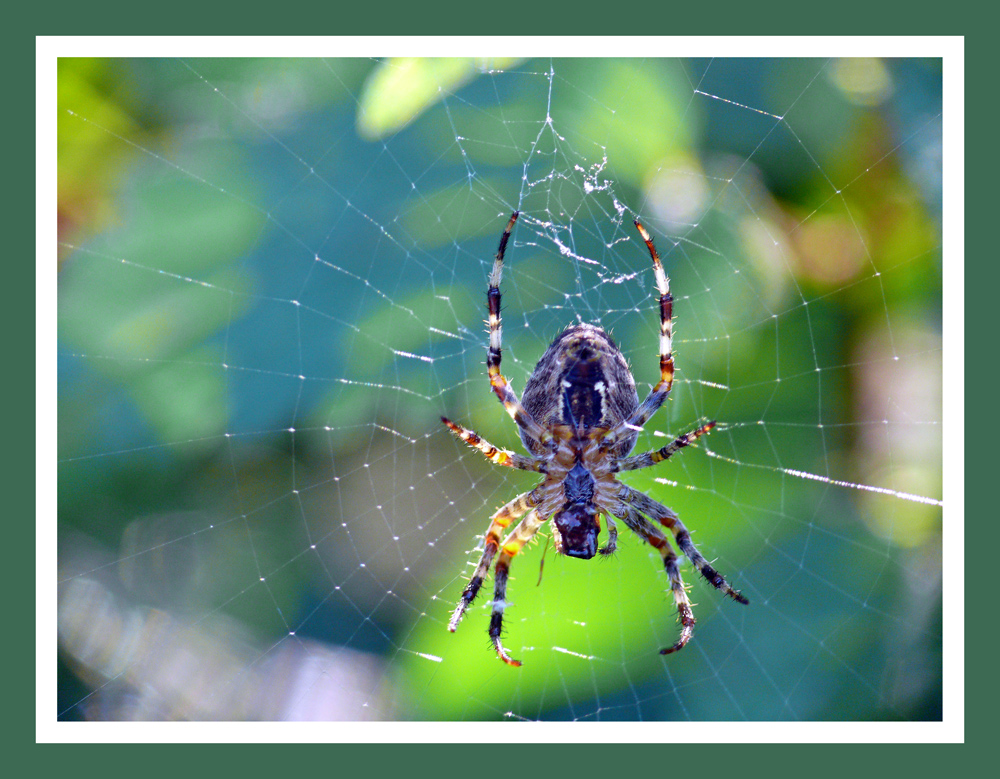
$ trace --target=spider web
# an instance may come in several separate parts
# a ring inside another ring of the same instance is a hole
[[[942,92],[940,59],[547,59],[501,60],[347,59],[119,59],[59,63],[58,605],[57,719],[698,721],[703,720],[940,720],[942,716]],[[676,378],[671,398],[643,430],[636,451],[652,449],[712,418],[717,428],[666,463],[622,477],[680,514],[706,558],[751,600],[748,607],[727,601],[684,565],[698,622],[692,642],[675,656],[657,654],[676,640],[678,626],[659,554],[622,528],[616,556],[587,563],[556,556],[544,529],[512,564],[504,642],[523,668],[498,663],[487,638],[491,580],[454,635],[446,623],[476,561],[490,514],[538,478],[495,467],[451,437],[438,420],[443,413],[497,445],[521,451],[516,429],[489,389],[485,365],[485,284],[501,230],[514,209],[522,211],[508,248],[504,279],[504,372],[518,392],[550,340],[569,323],[594,322],[612,333],[633,370],[641,399],[659,376],[657,307],[648,255],[631,222],[639,216],[655,238],[674,292]]]

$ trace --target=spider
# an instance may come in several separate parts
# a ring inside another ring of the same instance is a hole
[[[453,633],[478,593],[494,561],[494,596],[488,633],[499,658],[512,667],[522,663],[509,655],[501,642],[510,562],[549,518],[556,552],[579,560],[611,555],[617,548],[617,519],[661,553],[682,628],[677,642],[659,652],[667,655],[683,648],[692,637],[695,620],[675,552],[658,524],[670,529],[679,548],[712,585],[741,604],[749,601],[703,558],[676,512],[617,480],[617,473],[653,466],[694,442],[715,426],[714,420],[682,435],[661,449],[629,456],[642,427],[668,398],[674,375],[672,348],[672,299],[667,278],[650,235],[637,219],[634,223],[651,255],[660,308],[660,379],[641,404],[624,356],[604,329],[591,324],[575,324],[558,335],[544,353],[526,383],[522,402],[501,372],[501,280],[505,250],[519,212],[514,211],[501,237],[488,284],[489,342],[487,364],[491,388],[516,424],[529,457],[493,446],[473,431],[442,417],[443,422],[453,434],[495,464],[541,474],[544,480],[530,491],[520,494],[492,515],[480,560],[450,619],[448,629]],[[598,549],[602,514],[607,519],[608,541]],[[516,520],[520,521],[501,539],[502,534]]]

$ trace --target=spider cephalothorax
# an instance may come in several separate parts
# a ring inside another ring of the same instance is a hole
[[[595,483],[593,475],[578,461],[564,477],[563,486],[565,502],[562,508],[553,515],[552,522],[552,532],[557,553],[584,559],[592,558],[597,551],[597,539],[600,532],[600,524],[597,507],[594,502]]]
[[[491,387],[518,426],[528,457],[492,446],[473,431],[441,417],[451,432],[497,464],[543,474],[543,482],[495,512],[485,536],[482,556],[450,620],[449,630],[454,631],[477,594],[496,556],[493,603],[489,634],[499,657],[510,665],[521,665],[504,650],[501,639],[510,561],[548,518],[557,553],[582,559],[612,554],[617,546],[617,518],[661,553],[682,626],[677,643],[660,651],[665,654],[681,649],[691,638],[695,622],[675,554],[663,532],[650,519],[670,529],[679,548],[711,584],[742,604],[749,602],[706,562],[691,540],[689,532],[673,511],[617,480],[618,472],[654,466],[709,431],[716,423],[709,422],[655,451],[629,456],[641,428],[666,400],[672,385],[674,369],[672,350],[672,299],[667,278],[650,236],[637,219],[635,223],[652,257],[660,309],[660,380],[640,405],[633,378],[622,354],[605,330],[590,324],[572,325],[556,337],[531,373],[521,402],[500,371],[501,353],[500,283],[506,246],[519,213],[514,211],[502,235],[490,277],[488,295],[490,338],[487,363]],[[598,549],[602,515],[608,523],[608,540]],[[517,519],[517,525],[501,540],[501,534]]]

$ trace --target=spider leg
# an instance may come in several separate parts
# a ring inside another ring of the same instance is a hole
[[[502,332],[500,280],[501,281],[504,255],[511,231],[520,213],[514,211],[501,237],[493,268],[489,277],[488,304],[489,317],[488,322],[490,336],[487,361],[488,373],[492,389],[508,413],[525,434],[542,445],[548,445],[553,437],[539,425],[522,405],[517,395],[500,371]]]
[[[544,473],[544,464],[539,460],[517,454],[505,449],[499,449],[481,437],[474,431],[457,424],[442,416],[441,420],[454,435],[471,447],[479,450],[487,459],[496,464],[522,470]]]
[[[501,531],[540,503],[543,494],[540,486],[520,495],[498,510],[491,518],[491,522],[486,533],[483,552],[472,577],[465,588],[449,622],[448,628],[450,632],[455,632],[464,614],[479,592],[494,557],[499,547]]]
[[[678,546],[707,581],[726,595],[743,604],[749,604],[748,599],[729,585],[725,578],[710,565],[691,540],[690,533],[675,512],[659,503],[643,493],[623,485],[623,489],[619,494],[622,501],[633,506],[640,512],[654,519],[672,531]]]
[[[612,515],[608,512],[605,516],[607,521],[608,529],[608,540],[606,544],[597,551],[603,556],[610,556],[615,552],[617,547],[618,531]]]
[[[658,450],[648,452],[621,459],[613,471],[623,471],[640,469],[649,467],[667,459],[682,448],[691,445],[702,435],[706,433],[714,427],[717,422],[711,421],[697,429],[677,437],[674,441]]]
[[[634,223],[645,243],[652,259],[656,285],[659,293],[660,321],[660,331],[659,346],[661,377],[659,382],[652,388],[648,396],[631,416],[609,431],[604,438],[603,446],[608,449],[623,437],[643,426],[664,403],[672,387],[674,372],[674,363],[672,351],[672,297],[669,286],[669,281],[649,233],[637,219]]]
[[[673,646],[659,650],[661,654],[668,654],[682,649],[692,637],[695,623],[690,601],[680,573],[677,556],[669,544],[665,535],[634,508],[626,504],[621,504],[619,518],[623,519],[628,527],[660,552],[674,598],[681,626],[681,634]]]
[[[512,658],[503,647],[501,640],[503,624],[503,614],[507,605],[506,592],[510,563],[513,557],[517,555],[526,543],[534,536],[544,520],[533,508],[504,541],[500,555],[497,560],[494,576],[494,596],[491,619],[489,627],[489,636],[498,655],[505,663],[514,666],[522,666],[521,661]]]

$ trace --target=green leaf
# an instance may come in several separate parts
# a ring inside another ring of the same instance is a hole
[[[377,140],[400,130],[441,99],[471,81],[477,74],[508,68],[518,60],[507,58],[493,59],[471,58],[391,58],[380,63],[369,76],[362,94],[358,111],[357,126],[360,135],[369,140]]]

